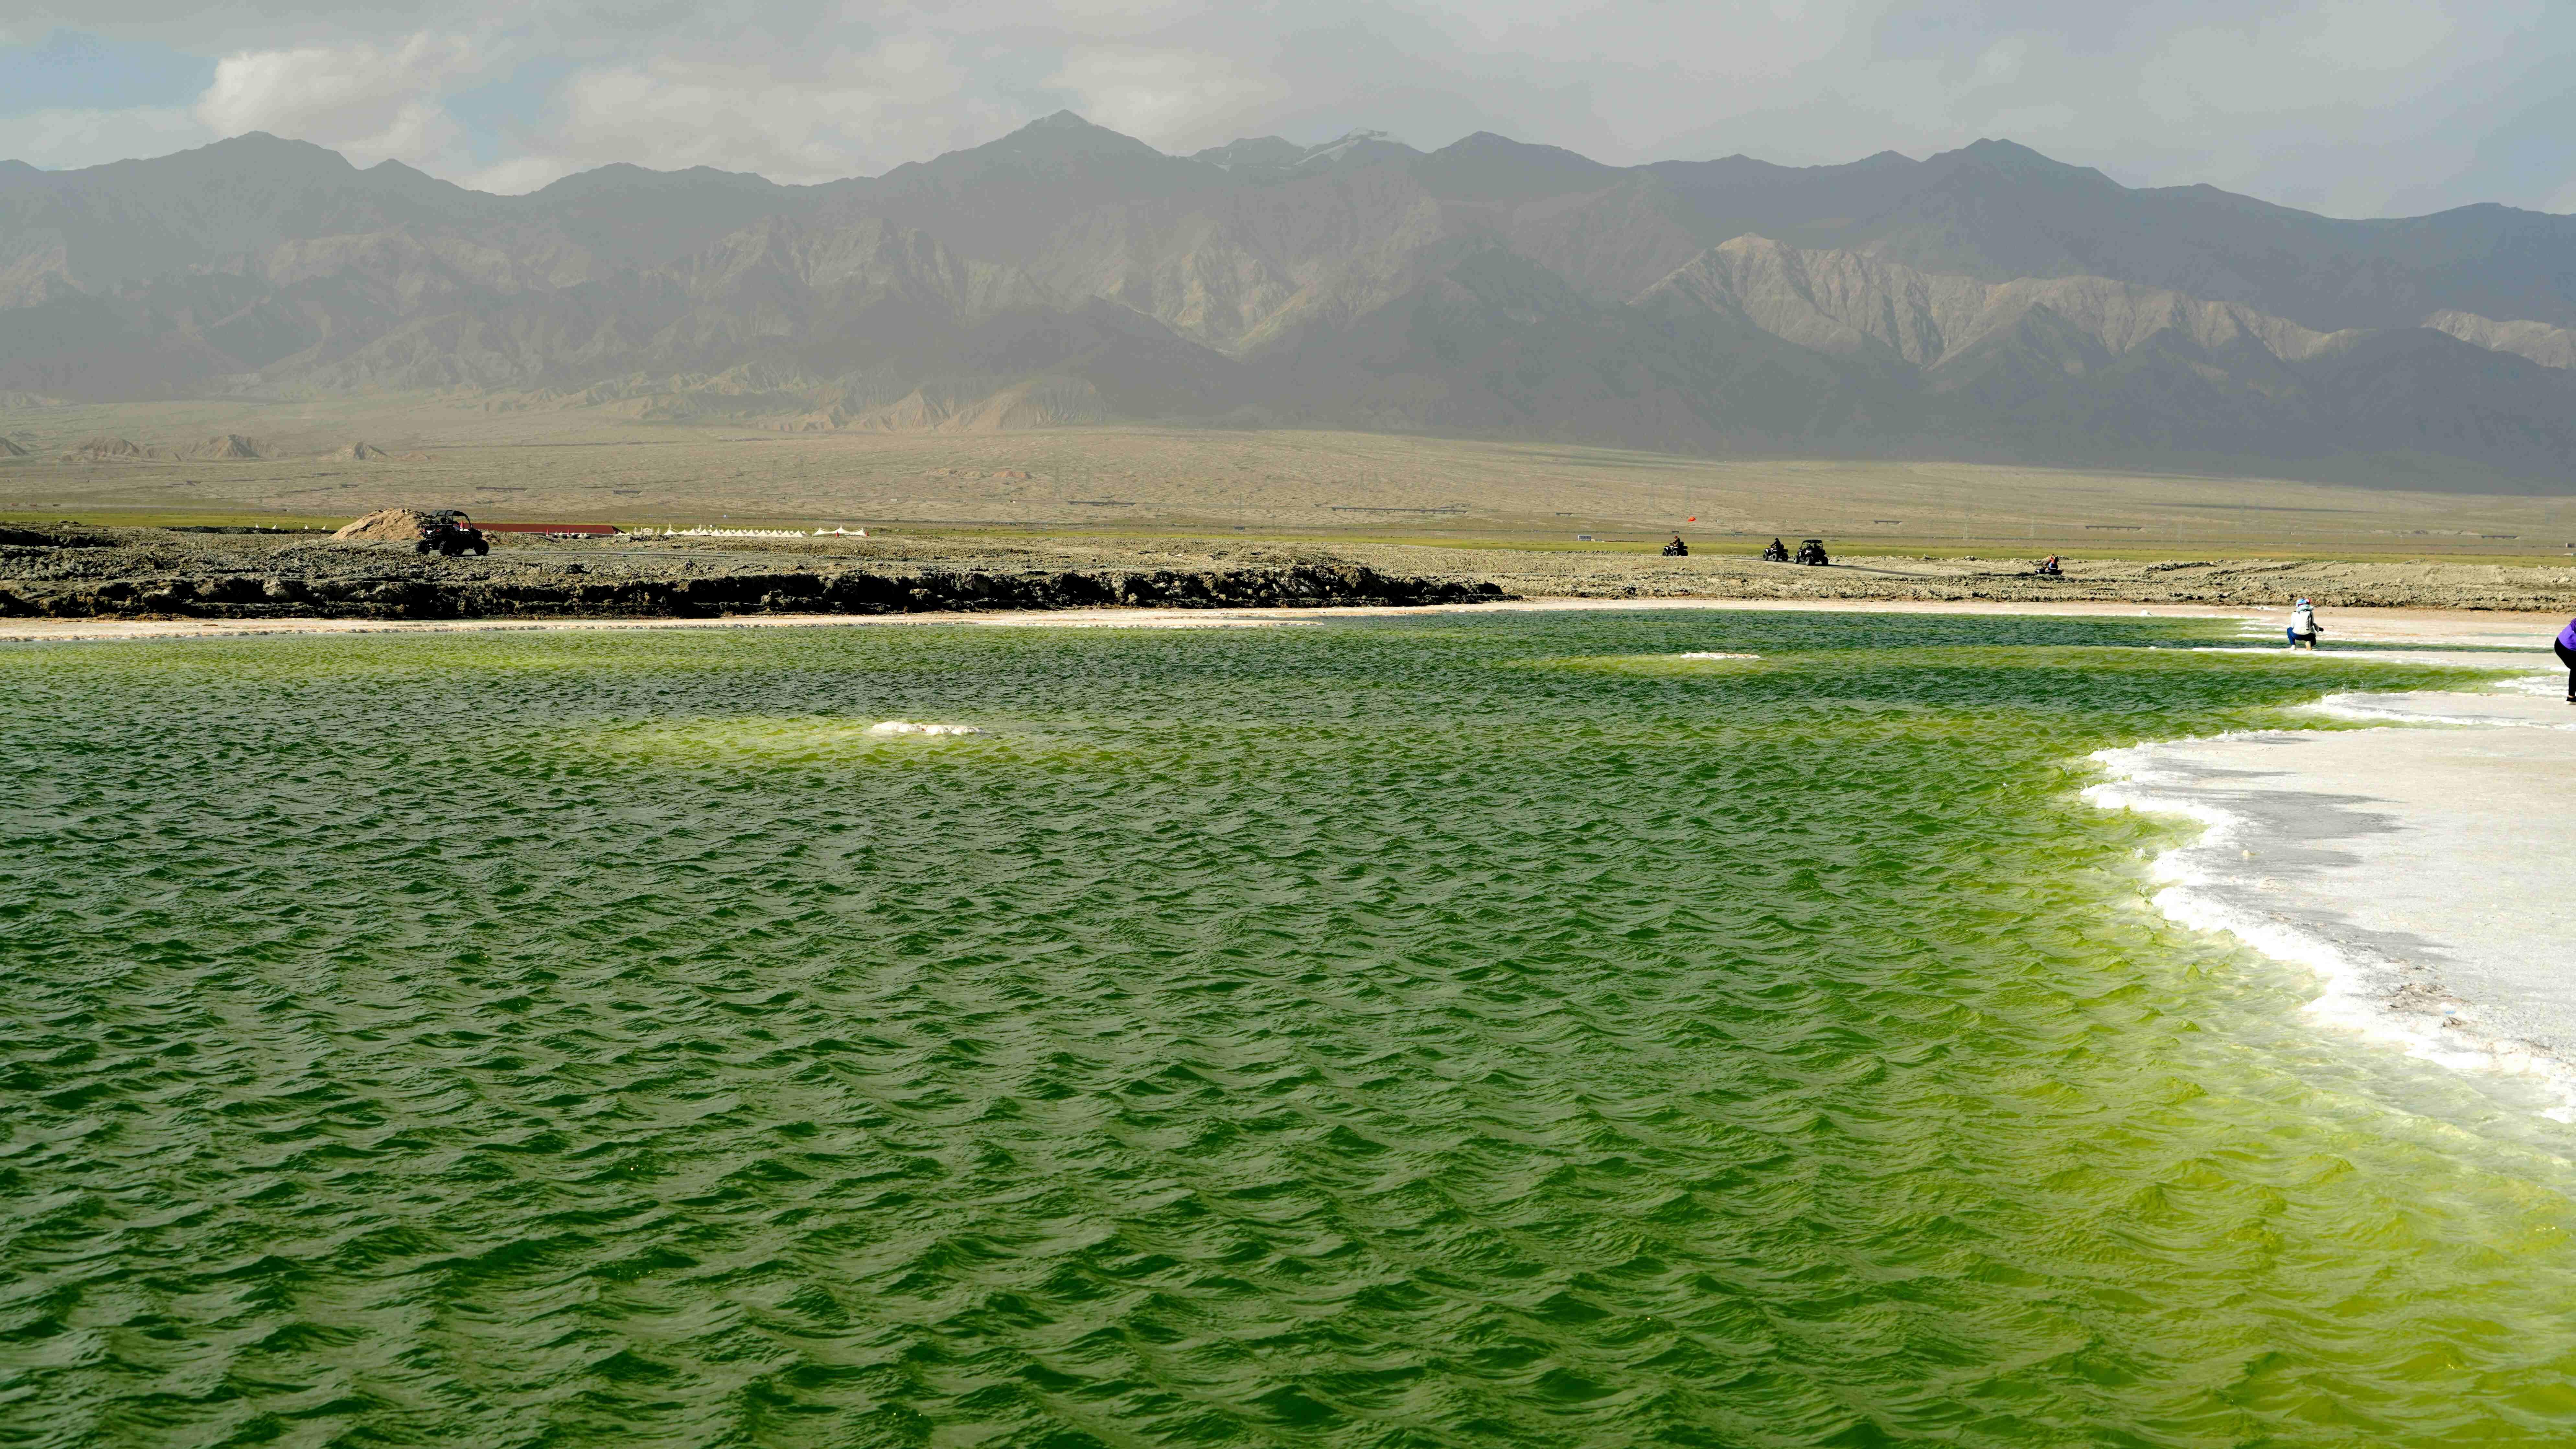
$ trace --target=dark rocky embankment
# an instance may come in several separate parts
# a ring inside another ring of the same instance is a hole
[[[1470,602],[1508,597],[1494,584],[1398,576],[1340,560],[1288,562],[1249,567],[1040,569],[1022,568],[865,567],[829,556],[606,559],[586,561],[498,554],[491,560],[420,558],[406,550],[303,544],[282,548],[218,547],[135,536],[146,531],[45,530],[0,528],[0,616],[69,618],[128,617],[409,619],[706,617],[769,614],[867,614],[1106,607],[1322,607]]]

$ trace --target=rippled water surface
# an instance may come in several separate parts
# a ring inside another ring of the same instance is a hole
[[[2576,1249],[2565,1143],[2465,1084],[2299,1027],[2297,975],[2155,918],[2139,888],[2171,826],[2079,804],[2088,749],[2255,723],[2322,689],[2441,682],[2427,669],[2146,650],[2195,637],[2153,622],[1662,614],[1450,618],[1190,633],[952,627],[57,646],[0,653],[9,796],[0,818],[0,1443],[19,1445],[2215,1445],[2547,1444],[2576,1438]],[[978,723],[966,739],[867,738],[886,717]]]

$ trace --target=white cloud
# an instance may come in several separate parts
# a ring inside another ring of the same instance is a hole
[[[441,105],[442,93],[476,77],[479,68],[474,45],[462,37],[422,33],[391,49],[363,43],[235,53],[219,61],[214,81],[195,109],[202,122],[225,135],[258,130],[310,141],[339,150],[360,166],[395,157],[414,164],[451,161],[463,140],[463,129]]]
[[[1980,86],[2010,83],[2020,77],[2030,46],[2026,37],[2012,36],[1996,42],[1981,55],[1977,63],[1974,83]]]
[[[972,9],[996,23],[1007,26],[1022,25],[1035,18],[1070,33],[1095,38],[1123,38],[1163,29],[1206,13],[1215,7],[1207,0],[1054,0],[1019,11],[1007,5],[977,6]]]
[[[832,53],[794,76],[766,63],[664,60],[583,70],[566,81],[557,111],[535,137],[538,153],[568,169],[622,159],[666,170],[696,165],[755,171],[784,182],[810,183],[864,174],[990,136],[1017,119],[971,97],[943,39],[914,32],[889,38],[863,51]]]
[[[1702,78],[1739,81],[1779,79],[1838,51],[1866,24],[1871,7],[1858,0],[1684,0],[1680,3],[1641,3],[1637,0],[1424,0],[1408,8],[1434,20],[1468,51],[1549,61],[1604,60],[1627,66],[1678,66]]]
[[[1047,84],[1077,97],[1076,109],[1096,123],[1168,149],[1187,150],[1221,143],[1237,135],[1221,123],[1243,120],[1289,94],[1289,87],[1276,77],[1218,56],[1199,52],[1118,46],[1084,46],[1073,50]]]
[[[2393,72],[2408,68],[2432,55],[2457,29],[2450,12],[2437,0],[2335,0],[2318,8],[2308,29],[2296,42],[2301,58],[2313,64],[2349,72]]]
[[[516,195],[537,190],[571,173],[576,167],[554,156],[518,156],[453,179],[468,188],[501,195]]]
[[[2061,135],[2077,122],[2079,114],[2074,107],[2061,104],[2042,104],[2001,110],[1987,117],[1981,129],[1998,136],[2025,139]]]
[[[2366,106],[2393,102],[2448,81],[2454,49],[2491,50],[2503,35],[2531,21],[2532,7],[2504,0],[2454,10],[2437,0],[2327,0],[2259,23],[2197,27],[2179,32],[2140,71],[2139,94],[2154,114],[2171,122],[2202,114],[2263,115],[2339,106]]]
[[[869,173],[990,138],[1067,103],[1099,122],[1175,151],[1270,131],[1309,141],[1372,125],[1426,147],[1490,128],[1620,162],[1745,152],[1799,165],[1843,161],[1886,148],[1921,155],[1988,135],[2019,136],[2132,183],[2208,181],[2285,201],[2368,212],[2401,194],[2416,207],[2482,199],[2570,204],[2546,142],[2484,143],[2559,94],[2576,51],[2576,5],[2545,0],[2191,0],[2083,6],[2059,0],[1300,0],[1295,4],[1180,0],[521,0],[511,8],[298,0],[15,0],[0,30],[28,42],[60,26],[222,57],[197,109],[155,100],[153,111],[47,113],[0,127],[0,151],[62,166],[257,128],[333,146],[364,164],[388,155],[475,184],[519,190],[604,161],[753,170],[793,182]]]
[[[121,160],[162,155],[219,139],[191,111],[181,108],[135,108],[122,110],[48,110],[0,120],[0,155],[49,169],[84,167]]]

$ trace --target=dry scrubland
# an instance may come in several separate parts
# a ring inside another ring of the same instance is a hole
[[[448,401],[0,408],[0,431],[26,452],[0,461],[0,518],[95,523],[338,523],[382,505],[458,506],[491,520],[872,527],[875,540],[826,548],[852,566],[944,569],[1185,568],[1338,558],[1404,577],[1487,580],[1520,595],[2116,599],[2152,602],[2270,603],[2296,591],[2346,604],[2553,609],[2576,595],[2565,544],[2576,535],[2576,511],[2566,499],[1957,464],[1694,459],[1596,448],[1333,433],[1106,428],[991,434],[803,434],[645,424],[586,411],[510,412]],[[261,458],[61,460],[87,439],[107,436],[174,451],[229,433],[252,440]],[[1744,557],[1771,535],[1828,537],[1849,567],[1785,570]],[[699,568],[767,567],[784,557],[764,547],[698,546]],[[2026,559],[2052,551],[2072,560],[2063,583],[2021,577]],[[1652,544],[1676,529],[1693,538],[1699,556],[1677,562],[1652,556]],[[504,551],[518,569],[599,545]],[[389,456],[351,458],[356,441]]]

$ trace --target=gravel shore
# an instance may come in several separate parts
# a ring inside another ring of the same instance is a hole
[[[1473,578],[1525,597],[1721,597],[1725,598],[2134,603],[2282,607],[2301,595],[2326,608],[2494,609],[2544,611],[2576,606],[2576,564],[2534,567],[2458,562],[2357,562],[2284,559],[2069,561],[2063,578],[2038,577],[2029,558],[1847,556],[1824,568],[1768,563],[1739,554],[1706,554],[1680,559],[1631,554],[1376,546],[1336,549],[1340,555],[1392,572],[1435,578]]]

